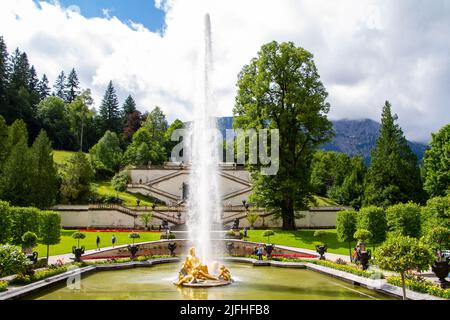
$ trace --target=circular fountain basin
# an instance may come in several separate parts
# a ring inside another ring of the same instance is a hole
[[[255,267],[249,264],[235,263],[227,263],[234,280],[233,284],[216,287],[178,287],[173,284],[177,277],[180,265],[176,264],[157,265],[149,268],[138,268],[109,271],[99,271],[91,274],[83,275],[78,289],[70,288],[64,283],[59,286],[50,288],[27,297],[24,299],[51,300],[192,300],[331,300],[363,300],[392,299],[394,298],[369,289],[309,270],[301,269],[280,269],[275,267],[261,266]]]

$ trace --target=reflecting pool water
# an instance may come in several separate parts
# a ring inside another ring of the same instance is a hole
[[[176,277],[179,268],[178,264],[170,264],[160,265],[149,268],[139,268],[124,270],[96,272],[81,278],[80,290],[74,290],[64,286],[54,287],[27,299],[54,300],[177,300],[181,299],[244,300],[301,300],[308,299],[349,300],[392,299],[392,298],[371,290],[350,284],[316,272],[302,269],[290,269],[270,267],[254,267],[250,265],[236,263],[229,266],[235,281],[232,285],[215,288],[178,288],[172,284]]]

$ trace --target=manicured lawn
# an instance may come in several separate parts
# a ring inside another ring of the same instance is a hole
[[[101,239],[101,247],[108,247],[112,246],[111,241],[112,236],[114,233],[117,239],[116,245],[131,244],[133,240],[128,238],[128,233],[97,232],[85,232],[86,238],[80,241],[80,245],[84,245],[87,250],[96,249],[96,237],[98,233]],[[59,245],[50,246],[50,255],[57,255],[71,253],[72,249],[72,246],[77,245],[77,241],[70,236],[76,231],[70,230],[62,230],[61,241]],[[155,241],[160,239],[160,232],[145,232],[140,234],[141,238],[136,241],[137,242]],[[40,244],[37,249],[38,254],[39,252],[39,257],[46,257],[46,246]]]
[[[111,185],[110,181],[98,181],[91,184],[91,189],[97,193],[102,196],[108,197],[109,196],[114,197],[118,197],[124,201],[124,205],[129,207],[133,207],[137,205],[136,200],[141,199],[140,206],[150,206],[153,204],[150,199],[140,194],[135,194],[127,192],[117,192]]]
[[[54,150],[53,153],[53,158],[55,162],[57,165],[61,165],[65,164],[68,160],[75,152],[67,151],[60,151]]]
[[[319,240],[314,235],[315,230],[299,230],[294,232],[290,231],[274,230],[275,235],[270,237],[270,243],[276,244],[315,250],[315,245],[319,244]],[[328,252],[333,253],[347,255],[349,254],[347,243],[341,243],[337,241],[336,232],[335,228],[324,230],[327,234],[323,237],[323,241],[328,245]],[[263,237],[264,230],[248,230],[248,235],[247,240],[257,242],[267,243],[267,237]],[[357,243],[352,243],[352,251],[355,244]]]

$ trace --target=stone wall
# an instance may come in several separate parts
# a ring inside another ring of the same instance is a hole
[[[59,206],[55,209],[61,213],[62,227],[72,229],[80,229],[89,228],[93,229],[122,228],[127,229],[142,228],[143,224],[139,216],[148,211],[143,208],[138,213],[138,217],[136,218],[114,209],[102,209],[90,210],[89,206]],[[336,225],[336,213],[344,208],[328,208],[324,207],[319,210],[313,208],[309,211],[301,212],[305,217],[296,220],[296,225],[301,228],[334,228]],[[234,208],[228,209],[225,206],[224,217],[229,221],[226,225],[231,226],[235,217],[240,219],[240,228],[249,227],[251,226],[245,218],[246,212],[241,208]],[[282,223],[281,219],[274,220],[273,216],[264,216],[264,211],[260,211],[261,216],[255,224],[255,228],[272,228],[281,227]],[[166,208],[163,213],[176,222],[179,211]],[[153,217],[148,225],[158,226],[162,224],[162,218]],[[186,213],[181,211],[180,221],[184,223]],[[170,227],[174,227],[176,224],[169,222]]]

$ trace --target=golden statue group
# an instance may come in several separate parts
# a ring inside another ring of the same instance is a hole
[[[186,257],[185,261],[182,263],[178,281],[176,284],[179,286],[186,284],[202,283],[207,282],[221,282],[230,283],[232,280],[230,271],[223,265],[218,266],[218,275],[216,276],[211,275],[208,270],[208,266],[201,263],[200,259],[196,255],[195,248],[191,247],[189,253]],[[215,269],[217,266],[217,262],[215,262]]]

